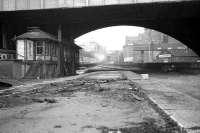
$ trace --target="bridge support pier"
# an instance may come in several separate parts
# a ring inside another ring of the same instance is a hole
[[[73,54],[72,59],[72,63],[71,61],[72,69],[71,67],[72,74],[73,74],[77,73],[75,72],[76,70],[75,61],[75,57],[74,53],[75,55],[75,50],[73,48],[72,56]],[[70,37],[69,44],[70,42],[70,45],[74,44],[74,40],[73,37]]]

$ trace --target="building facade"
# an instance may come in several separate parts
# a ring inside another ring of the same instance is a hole
[[[96,60],[93,54],[82,49],[80,51],[80,57],[79,61],[80,59],[80,64],[91,64],[96,63]]]
[[[106,51],[104,47],[100,45],[96,42],[94,41],[93,41],[80,45],[84,50],[84,51],[94,53],[98,53],[102,54],[106,53]]]
[[[121,51],[111,51],[111,52],[107,54],[106,58],[106,62],[109,64],[122,64],[124,62],[123,57],[123,55]]]
[[[106,51],[104,47],[98,44],[97,42],[92,41],[81,45],[80,45],[82,48],[80,56],[80,59],[82,64],[95,63],[99,63],[101,61],[103,60],[99,60],[99,57],[103,56],[102,57],[106,55]]]
[[[127,36],[126,39],[125,45],[123,46],[124,62],[144,63],[159,62],[197,62],[199,61],[199,57],[189,48],[180,42],[173,38],[167,35],[153,30],[147,29],[145,29],[145,32],[138,35],[138,36],[133,37]]]

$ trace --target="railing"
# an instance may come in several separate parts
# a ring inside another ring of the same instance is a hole
[[[57,8],[74,8],[78,7],[97,6],[110,5],[117,4],[122,4],[147,3],[158,2],[162,2],[181,1],[198,1],[196,0],[0,0],[0,11],[19,10],[27,10],[38,9]]]

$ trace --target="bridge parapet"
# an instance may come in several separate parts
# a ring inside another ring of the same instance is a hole
[[[97,6],[112,5],[129,4],[146,3],[159,2],[163,2],[182,1],[195,1],[193,0],[0,0],[0,11],[6,11],[25,10],[41,9],[58,8],[76,8],[92,6]]]

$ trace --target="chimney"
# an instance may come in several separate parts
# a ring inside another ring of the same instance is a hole
[[[30,27],[27,27],[27,31],[30,32],[36,31],[40,30],[40,27],[34,26]]]

